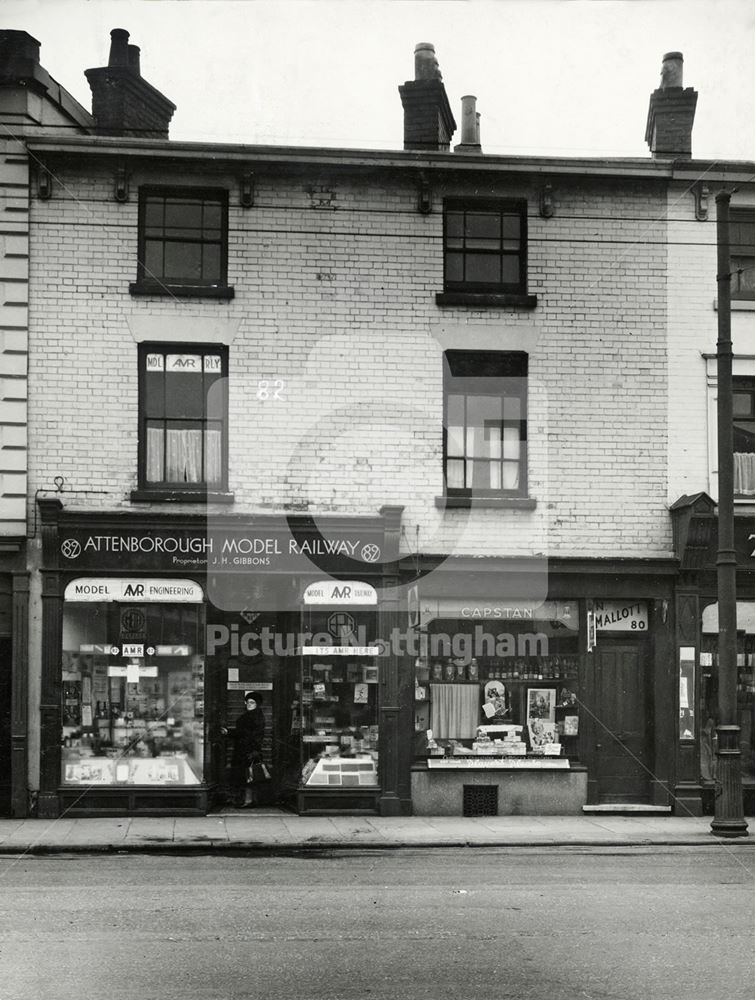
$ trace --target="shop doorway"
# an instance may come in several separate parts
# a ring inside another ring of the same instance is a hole
[[[232,656],[220,659],[213,664],[214,684],[208,708],[209,712],[212,753],[208,778],[213,786],[213,804],[215,808],[232,808],[239,792],[234,765],[235,732],[238,719],[245,714],[244,693],[249,690],[257,693],[264,720],[262,759],[270,774],[270,780],[254,789],[256,805],[274,806],[285,799],[287,786],[291,778],[289,771],[293,768],[297,778],[299,771],[299,742],[291,730],[291,705],[296,696],[295,683],[297,675],[298,657]]]
[[[595,755],[599,802],[605,803],[643,803],[649,800],[650,783],[652,718],[649,709],[651,703],[647,693],[647,648],[644,642],[601,641],[595,652]]]
[[[11,719],[12,687],[12,643],[10,637],[0,637],[0,815],[10,816],[11,786]]]

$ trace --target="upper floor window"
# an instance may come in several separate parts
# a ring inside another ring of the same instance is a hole
[[[755,377],[733,377],[733,407],[734,495],[742,497],[750,497],[755,495]]]
[[[525,295],[527,288],[527,225],[526,202],[521,200],[447,199],[444,203],[444,287],[447,292],[507,293]]]
[[[755,299],[755,209],[732,209],[730,216],[729,236],[732,279],[731,284],[731,295],[733,299]]]
[[[133,293],[154,294],[199,295],[229,298],[234,294],[227,284],[228,241],[228,196],[225,190],[185,188],[177,189],[142,187],[139,193],[138,251],[137,282],[130,287]]]
[[[444,468],[447,495],[466,496],[499,496],[522,497],[527,495],[527,355],[521,352],[449,351],[445,352],[444,387]]]
[[[193,492],[225,489],[227,484],[227,351],[225,347],[212,346],[204,347],[142,344],[139,349],[139,490]]]

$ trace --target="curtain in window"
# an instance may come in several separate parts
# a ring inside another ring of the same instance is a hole
[[[462,684],[431,684],[431,728],[435,739],[470,739],[475,736],[479,722],[480,698],[480,690],[478,685]]]
[[[222,476],[222,433],[220,429],[210,429],[206,431],[205,445],[206,451],[205,457],[206,467],[206,480],[208,484],[220,484]]]
[[[166,436],[166,480],[170,482],[183,482],[194,483],[202,481],[202,429],[186,429],[168,429]]]
[[[164,481],[163,444],[163,432],[162,428],[156,427],[147,427],[146,481],[151,483]]]
[[[147,427],[146,481],[151,483],[174,482],[220,484],[222,477],[222,429],[208,428],[205,432],[205,449],[206,479],[202,470],[202,428],[168,429],[166,440],[167,444],[165,460],[167,469],[164,464],[163,451],[163,429],[159,427]]]
[[[734,452],[734,493],[740,495],[755,495],[755,453],[742,453]]]

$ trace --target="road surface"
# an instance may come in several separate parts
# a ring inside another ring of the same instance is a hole
[[[305,856],[202,856],[110,855],[0,858],[0,997],[4,1000],[328,1000],[701,1000],[716,996],[742,1000],[755,998],[755,849],[712,846],[707,848],[569,849],[483,849],[334,852]]]

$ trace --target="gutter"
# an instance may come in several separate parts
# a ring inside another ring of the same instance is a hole
[[[217,167],[237,165],[300,168],[325,167],[348,169],[385,169],[454,172],[481,174],[498,173],[622,177],[656,180],[667,180],[677,177],[697,177],[705,170],[710,177],[710,169],[715,162],[695,164],[692,170],[685,161],[684,173],[679,175],[679,161],[644,158],[630,159],[499,156],[445,152],[387,151],[377,150],[195,143],[131,138],[74,136],[58,137],[29,139],[27,146],[34,154],[74,157],[118,158],[133,157],[143,160],[158,160],[187,163],[211,160]],[[755,164],[731,164],[731,169],[755,175]]]

